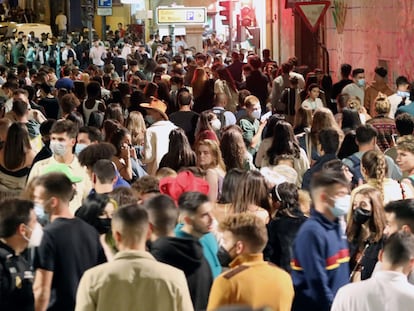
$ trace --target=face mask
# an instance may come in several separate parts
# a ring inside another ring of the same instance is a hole
[[[75,147],[75,154],[78,155],[79,155],[80,152],[88,146],[89,145],[78,143],[77,143]]]
[[[357,82],[358,86],[363,87],[365,86],[365,79],[358,79]]]
[[[33,229],[26,225],[27,228],[32,231],[32,235],[31,233],[30,239],[25,236],[23,236],[26,241],[28,241],[28,248],[32,248],[37,247],[40,245],[43,235],[43,230],[42,226],[38,223],[37,222],[34,229]]]
[[[178,87],[176,85],[172,85],[171,87],[171,91],[174,92],[178,90]]]
[[[168,64],[161,64],[160,67],[164,68],[166,71],[168,68]]]
[[[96,229],[98,230],[99,234],[105,234],[111,231],[111,218],[98,218]]]
[[[355,209],[353,215],[353,219],[356,224],[361,225],[367,222],[370,218],[372,214],[372,212],[368,210],[359,207]]]
[[[349,209],[350,209],[351,199],[350,195],[348,194],[346,195],[335,199],[334,207],[332,208],[332,212],[335,217],[340,217],[348,213]]]
[[[261,110],[254,110],[252,113],[252,117],[256,119],[260,119],[261,115]]]
[[[50,148],[54,155],[60,156],[64,156],[66,152],[66,145],[63,143],[56,141],[51,141],[50,144]]]
[[[222,246],[221,245],[218,252],[218,256],[221,266],[224,267],[229,267],[229,265],[233,260],[233,259],[228,251]]]
[[[216,131],[220,130],[221,126],[221,122],[220,120],[216,118],[216,119],[211,120],[210,123],[213,129]]]
[[[34,210],[36,215],[38,219],[44,219],[45,215],[45,213],[43,205],[38,203],[34,203]]]
[[[409,98],[410,96],[410,92],[404,91],[397,91],[397,95],[403,98]]]
[[[147,115],[145,118],[146,122],[150,125],[152,125],[155,121],[152,116]]]

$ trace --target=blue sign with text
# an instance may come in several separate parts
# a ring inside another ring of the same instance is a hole
[[[98,0],[98,7],[112,7],[112,0]]]

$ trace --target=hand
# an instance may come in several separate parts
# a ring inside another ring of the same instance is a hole
[[[121,147],[121,151],[120,156],[122,158],[126,161],[128,161],[128,160],[130,156],[130,148],[128,144],[124,143]]]

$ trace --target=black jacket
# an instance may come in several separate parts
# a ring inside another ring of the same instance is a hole
[[[265,255],[266,259],[272,262],[288,272],[292,271],[290,263],[293,256],[293,243],[301,226],[307,219],[299,210],[293,217],[282,215],[284,216],[276,216],[267,226],[269,238],[267,248],[266,246]]]
[[[208,263],[203,254],[203,250],[201,245],[196,239],[192,239],[171,237],[162,237],[151,243],[150,250],[151,254],[159,261],[170,265],[182,270],[185,274],[194,308],[196,310],[206,310],[210,291],[213,280],[211,271]]]

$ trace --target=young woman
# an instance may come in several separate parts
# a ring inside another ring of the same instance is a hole
[[[25,125],[17,122],[11,124],[8,130],[4,144],[0,149],[0,187],[11,190],[23,190],[25,186],[27,178],[29,174],[31,165],[36,154],[30,144],[28,131]]]
[[[134,148],[135,148],[138,158],[142,157],[141,156],[141,152],[143,149],[145,137],[146,127],[144,119],[142,114],[138,111],[131,111],[128,116],[128,117],[126,121],[126,128],[128,129],[131,134],[131,143]]]
[[[316,84],[312,84],[307,88],[308,96],[302,103],[301,106],[302,107],[306,109],[310,109],[314,112],[316,109],[321,108],[323,107],[323,103],[321,99],[319,98],[320,90],[320,86]]]
[[[117,202],[109,197],[107,194],[99,194],[95,193],[88,196],[84,201],[81,207],[76,211],[75,216],[80,218],[95,228],[100,233],[100,241],[108,261],[112,260],[117,250],[116,249],[114,240],[112,236],[111,225],[112,216],[118,207]]]
[[[85,99],[80,107],[81,109],[80,113],[81,112],[84,118],[84,124],[87,125],[89,124],[89,118],[93,111],[98,111],[105,112],[106,107],[105,106],[105,105],[101,99],[101,87],[98,82],[94,81],[92,81],[87,84],[86,88],[87,94],[87,98]]]
[[[213,140],[206,139],[198,142],[196,148],[197,162],[197,166],[206,171],[206,179],[210,187],[209,191],[208,196],[211,202],[216,202],[220,198],[223,180],[225,176],[225,165],[222,158],[220,149],[217,143]]]
[[[215,140],[219,145],[219,140],[217,135],[220,131],[221,123],[216,114],[209,110],[203,111],[200,115],[197,125],[195,133],[195,146],[200,141],[206,139]]]
[[[369,186],[364,186],[354,190],[352,194],[352,206],[347,218],[347,223],[346,232],[350,247],[350,255],[351,281],[364,280],[370,278],[378,259],[378,253],[382,247],[383,237],[383,233],[385,226],[385,214],[383,208],[383,204],[381,192],[376,188]]]
[[[226,127],[223,132],[221,137],[220,146],[224,162],[226,166],[227,170],[229,170],[233,168],[237,168],[245,170],[255,169],[252,156],[247,150],[244,142],[242,134],[242,130],[236,125],[231,125],[233,126]]]
[[[172,169],[177,172],[182,168],[191,167],[196,165],[196,156],[194,151],[192,150],[184,130],[180,128],[176,128],[171,131],[169,135],[169,147],[168,152],[164,155],[159,164],[159,168],[168,167]]]
[[[293,242],[300,227],[306,219],[305,215],[301,212],[300,208],[298,190],[297,186],[294,184],[285,182],[272,188],[271,192],[273,204],[276,205],[276,212],[275,216],[268,225],[269,238],[267,250],[268,254],[267,255],[270,261],[287,271],[290,272],[291,268],[290,264],[292,251]]]
[[[411,187],[407,183],[401,182],[401,183],[393,179],[386,177],[388,170],[387,163],[384,154],[380,151],[372,150],[364,153],[361,159],[361,171],[367,184],[374,187],[379,190],[382,195],[384,205],[391,201],[409,198],[413,198],[413,193]]]
[[[280,155],[292,155],[294,158],[294,168],[298,173],[297,185],[301,185],[303,175],[309,168],[309,162],[305,152],[299,145],[298,141],[294,135],[292,126],[287,121],[279,121],[275,126],[273,132],[273,138],[270,146],[265,152],[262,148],[257,154],[255,164],[259,167],[274,166],[276,157]]]
[[[262,219],[267,223],[269,222],[270,218],[270,210],[271,212],[270,199],[268,193],[268,189],[264,178],[259,171],[248,171],[244,173],[244,174],[238,188],[236,190],[234,201],[234,209],[236,213],[245,213],[245,212],[254,214]]]

